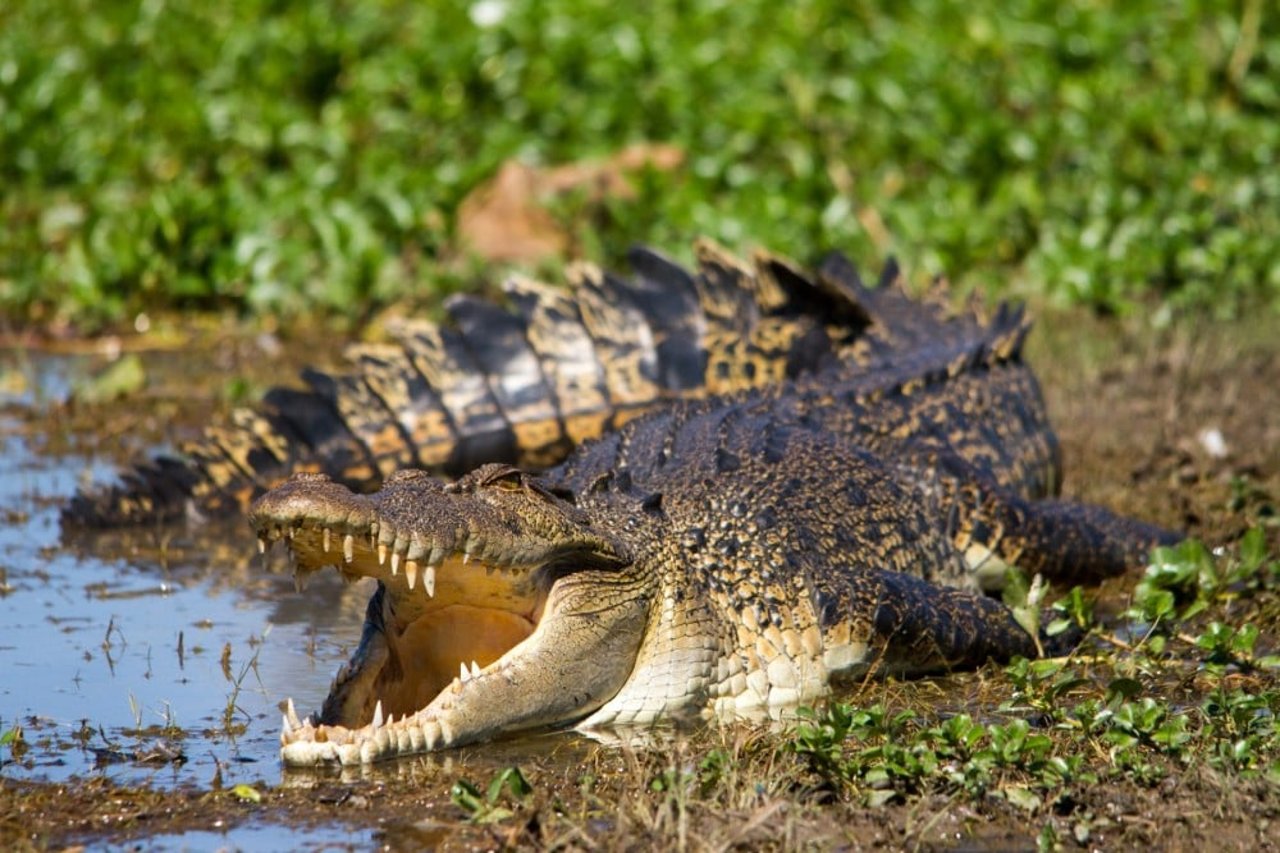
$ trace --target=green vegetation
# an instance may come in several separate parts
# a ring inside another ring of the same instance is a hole
[[[262,799],[262,794],[257,789],[250,785],[241,783],[236,785],[231,788],[232,795],[241,801],[255,803],[260,803]]]
[[[532,794],[532,788],[518,767],[512,766],[505,768],[494,775],[484,796],[470,781],[462,780],[455,782],[450,791],[450,797],[453,803],[467,812],[473,822],[481,824],[498,822],[511,817],[515,812],[498,804],[505,788],[513,800],[518,802]]]
[[[577,781],[586,805],[538,797],[556,774],[534,775],[526,795],[513,789],[513,808],[493,818],[504,776],[496,776],[485,799],[470,785],[453,801],[472,815],[552,834],[566,822],[585,826],[618,813],[645,815],[642,820],[619,818],[624,830],[683,845],[685,831],[714,839],[714,816],[727,809],[758,816],[787,812],[787,821],[738,818],[780,846],[791,847],[807,813],[836,827],[851,819],[876,826],[875,813],[902,830],[902,846],[981,834],[981,820],[953,836],[937,833],[937,823],[959,813],[1012,814],[1044,850],[1126,838],[1116,799],[1143,802],[1138,812],[1154,833],[1174,832],[1179,811],[1212,802],[1231,815],[1253,815],[1263,836],[1274,807],[1249,812],[1251,799],[1271,803],[1280,783],[1280,657],[1255,657],[1254,640],[1275,636],[1280,559],[1268,554],[1262,530],[1254,527],[1231,553],[1213,556],[1195,541],[1159,552],[1126,613],[1091,625],[1082,647],[1066,658],[1016,662],[957,677],[981,697],[938,708],[939,691],[924,682],[869,682],[848,702],[831,702],[783,732],[720,732],[629,757],[621,774],[594,768]],[[1065,620],[1087,617],[1078,588],[1061,602]],[[1229,846],[1249,847],[1257,841],[1251,830],[1232,837]],[[1164,607],[1170,592],[1178,607]]]
[[[701,232],[734,246],[771,245],[803,259],[835,246],[866,260],[897,252],[916,276],[946,271],[966,285],[1007,286],[1119,311],[1152,294],[1173,305],[1232,313],[1243,301],[1280,305],[1280,90],[1280,18],[1260,0],[1145,1],[1122,4],[1013,0],[995,14],[955,0],[890,3],[657,3],[631,13],[595,0],[477,0],[471,4],[234,2],[217,4],[11,0],[0,18],[0,307],[19,322],[115,323],[146,307],[352,313],[412,294],[428,296],[468,271],[458,260],[455,220],[460,201],[510,157],[550,165],[607,155],[634,141],[670,142],[686,152],[682,169],[643,175],[634,200],[561,199],[553,211],[581,251],[612,261],[636,239],[679,250]]]
[[[1174,548],[1157,550],[1121,626],[1139,639],[1127,643],[1095,626],[1093,639],[1067,659],[1018,660],[1003,669],[1004,679],[991,687],[1005,696],[987,722],[976,722],[970,714],[940,715],[910,708],[891,709],[881,702],[858,708],[836,702],[797,727],[790,746],[822,785],[847,790],[872,806],[928,790],[978,799],[991,794],[1030,811],[1071,798],[1077,786],[1122,781],[1147,787],[1201,764],[1227,779],[1259,778],[1280,786],[1280,655],[1254,656],[1259,629],[1249,618],[1266,618],[1271,635],[1275,627],[1275,591],[1280,588],[1280,561],[1266,556],[1263,530],[1253,527],[1242,540],[1237,554],[1215,560],[1198,541],[1190,540]],[[1063,601],[1063,610],[1080,615],[1081,593],[1077,588]],[[1223,618],[1240,624],[1238,628],[1226,627]]]

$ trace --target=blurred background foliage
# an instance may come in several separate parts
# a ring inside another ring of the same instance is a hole
[[[774,2],[659,0],[632,8],[600,0],[438,2],[237,0],[204,4],[143,0],[6,0],[0,10],[0,308],[14,323],[112,324],[144,308],[352,315],[407,296],[427,297],[469,270],[455,237],[460,202],[511,157],[537,167],[603,157],[639,141],[670,143],[686,154],[681,168],[642,174],[632,199],[562,198],[553,209],[576,251],[613,264],[632,242],[645,241],[686,257],[691,236],[703,233],[739,249],[764,244],[804,261],[837,246],[870,265],[894,252],[917,280],[944,271],[961,283],[1118,311],[1155,306],[1228,315],[1250,306],[1280,304],[1280,13],[1264,0],[1007,0],[995,10],[960,0]]]

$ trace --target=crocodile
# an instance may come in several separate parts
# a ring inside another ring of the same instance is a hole
[[[941,300],[911,301],[897,285],[900,269],[891,259],[875,288],[866,287],[849,261],[834,254],[812,276],[781,256],[760,251],[747,263],[706,239],[694,246],[696,268],[690,272],[654,250],[636,247],[629,256],[634,275],[628,279],[580,262],[569,267],[567,290],[515,275],[504,283],[510,310],[467,294],[446,301],[447,323],[405,320],[388,326],[392,342],[350,346],[346,371],[304,370],[305,388],[279,387],[268,390],[259,406],[241,408],[180,447],[180,455],[159,455],[126,471],[117,485],[84,489],[62,511],[64,528],[107,527],[242,513],[252,499],[298,471],[320,471],[358,491],[373,491],[391,471],[410,466],[455,476],[486,462],[506,462],[537,471],[557,464],[577,445],[622,426],[630,419],[678,399],[701,398],[784,383],[843,363],[871,372],[910,353],[969,339],[978,331],[969,316],[949,316]]]
[[[301,473],[254,501],[249,514],[263,550],[283,539],[299,580],[332,565],[344,577],[377,579],[358,649],[337,675],[320,710],[302,720],[289,699],[283,721],[281,756],[286,765],[355,764],[447,748],[531,730],[573,727],[596,730],[698,719],[779,717],[843,684],[877,674],[917,675],[1062,649],[1062,640],[1029,634],[1005,606],[984,593],[983,566],[1016,566],[1057,583],[1100,579],[1142,562],[1151,546],[1176,541],[1177,534],[1095,507],[1055,498],[1057,453],[1037,385],[1020,352],[1029,325],[1020,311],[1003,307],[969,334],[935,338],[870,371],[847,359],[771,387],[670,404],[580,446],[558,465],[538,473],[491,462],[448,482],[417,469],[392,472],[374,494],[359,494],[324,474]],[[848,276],[847,268],[830,265],[829,277]]]

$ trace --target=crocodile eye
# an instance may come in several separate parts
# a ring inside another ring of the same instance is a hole
[[[475,479],[479,487],[492,487],[507,491],[517,491],[524,488],[524,475],[521,470],[510,465],[490,464],[477,469],[472,475]]]
[[[495,481],[493,485],[500,490],[511,492],[521,491],[523,487],[519,474],[516,474],[512,476],[504,477]]]

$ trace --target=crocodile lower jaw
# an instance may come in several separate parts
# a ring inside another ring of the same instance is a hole
[[[396,719],[394,714],[384,715],[381,701],[377,702],[371,723],[358,727],[318,724],[312,718],[300,719],[290,698],[282,721],[281,744],[281,760],[286,766],[305,767],[336,764],[345,765],[367,764],[392,757],[412,755],[449,747],[455,744],[454,732],[447,715],[436,715],[428,708]],[[465,683],[483,675],[483,669],[473,674],[469,672],[465,682],[459,675],[440,696],[465,689]]]

